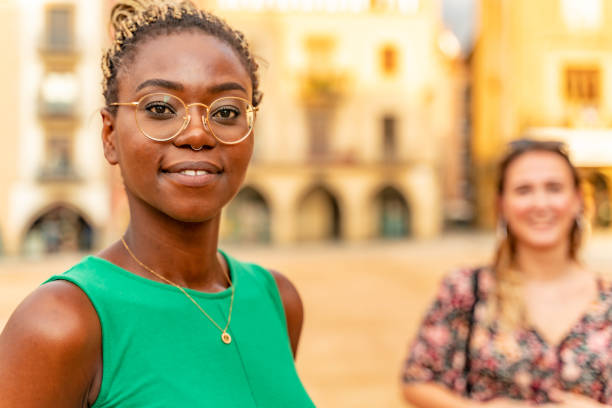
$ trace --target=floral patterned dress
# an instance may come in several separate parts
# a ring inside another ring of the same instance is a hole
[[[599,294],[580,319],[557,345],[548,344],[535,329],[522,329],[511,332],[500,332],[495,324],[487,324],[483,318],[486,308],[487,297],[491,293],[494,282],[491,270],[484,269],[478,274],[479,284],[478,302],[474,304],[473,270],[460,270],[452,273],[445,278],[439,290],[437,297],[426,315],[404,365],[402,375],[404,383],[419,382],[435,382],[465,396],[468,380],[471,387],[470,398],[481,402],[500,397],[531,401],[538,404],[549,402],[548,392],[554,388],[582,394],[605,404],[612,405],[612,291],[610,285],[599,279]],[[469,347],[470,369],[466,379],[466,349],[472,305],[474,306],[472,334]]]

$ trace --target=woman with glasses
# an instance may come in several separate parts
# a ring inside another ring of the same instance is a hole
[[[496,201],[499,217],[500,242],[493,264],[482,268],[459,270],[447,276],[423,321],[403,369],[403,394],[414,407],[438,408],[485,407],[526,407],[536,405],[573,408],[590,408],[612,405],[612,294],[610,286],[580,261],[578,254],[583,234],[583,203],[578,172],[570,161],[565,147],[558,142],[522,140],[512,143],[500,166]]]
[[[46,407],[314,407],[300,380],[293,364],[302,325],[302,305],[297,291],[284,276],[237,260],[217,249],[221,211],[241,187],[253,149],[253,126],[261,97],[255,63],[243,35],[216,17],[201,10],[188,1],[119,0],[111,12],[114,42],[103,58],[105,107],[102,111],[102,143],[107,162],[120,167],[129,204],[130,223],[122,238],[95,256],[90,256],[63,274],[52,277],[17,308],[0,337],[0,404],[3,408]]]

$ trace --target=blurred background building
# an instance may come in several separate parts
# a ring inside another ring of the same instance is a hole
[[[585,178],[585,189],[596,226],[611,226],[612,131],[611,81],[607,81],[612,65],[607,46],[612,38],[612,5],[602,0],[342,0],[199,0],[200,5],[214,11],[245,32],[259,58],[264,98],[255,128],[256,148],[244,187],[226,210],[221,228],[224,242],[286,244],[310,241],[433,237],[452,227],[494,225],[493,189],[495,166],[505,143],[524,135],[566,140]],[[0,29],[6,39],[0,79],[7,96],[1,101],[4,142],[0,155],[4,166],[0,179],[0,233],[3,254],[93,250],[116,238],[130,221],[120,175],[103,160],[98,109],[103,106],[99,65],[101,50],[109,43],[106,22],[113,0],[6,0],[0,3]],[[468,37],[449,22],[448,13],[466,5],[479,10],[477,22],[459,18]],[[471,32],[479,33],[472,51]]]
[[[2,171],[0,178],[0,230],[4,253],[31,253],[88,250],[94,246],[110,216],[108,170],[100,153],[99,132],[95,114],[101,104],[99,63],[104,21],[98,2],[17,1],[8,0],[0,3],[0,29],[4,40],[1,79],[5,95],[2,101],[3,144],[1,149]]]
[[[376,238],[433,237],[443,229],[447,197],[460,202],[456,187],[467,173],[456,153],[467,146],[458,144],[457,133],[462,117],[461,97],[465,72],[457,68],[460,46],[453,34],[443,27],[439,1],[235,1],[199,1],[245,31],[261,61],[265,97],[256,128],[256,149],[245,185],[225,214],[221,237],[229,242],[283,243],[326,240],[359,240]],[[3,78],[10,99],[4,100],[3,121],[9,140],[2,151],[5,169],[1,183],[0,224],[4,253],[34,253],[70,250],[90,250],[117,236],[129,221],[119,173],[104,162],[99,139],[100,128],[97,110],[101,107],[99,62],[101,49],[107,45],[106,20],[112,1],[8,1],[2,3],[2,30],[9,41]]]
[[[440,2],[418,0],[353,2],[341,1],[218,1],[210,6],[246,33],[262,63],[264,102],[256,127],[256,152],[244,188],[226,211],[223,236],[231,241],[258,241],[280,243],[337,239],[347,240],[435,236],[442,230],[444,214],[444,170],[454,162],[443,158],[457,156],[452,150],[460,115],[456,102],[458,86],[453,64],[460,51],[456,38],[442,26]],[[462,174],[455,168],[445,175]]]
[[[565,141],[569,145],[571,153],[583,176],[588,209],[595,227],[609,228],[612,214],[610,208],[612,169],[612,57],[609,46],[612,40],[612,3],[604,0],[481,0],[480,30],[475,51],[471,60],[474,89],[473,118],[474,128],[472,144],[478,220],[481,225],[491,226],[494,222],[494,207],[491,199],[494,195],[495,166],[505,143],[521,136]]]

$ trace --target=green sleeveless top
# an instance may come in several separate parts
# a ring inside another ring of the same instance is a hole
[[[235,289],[235,295],[231,322],[228,330],[233,340],[228,346],[221,341],[221,332],[175,287],[140,277],[100,258],[89,256],[63,274],[54,276],[47,281],[66,280],[80,287],[89,298],[99,316],[102,332],[103,374],[99,395],[93,408],[117,407],[121,408],[252,407],[314,407],[297,374],[290,346],[283,306],[274,278],[269,272],[259,266],[240,262],[222,253],[227,261]],[[207,293],[185,289],[222,328],[227,321],[231,289],[216,293]]]

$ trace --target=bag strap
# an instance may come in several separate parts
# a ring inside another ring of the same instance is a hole
[[[463,372],[466,383],[466,393],[469,398],[472,391],[472,385],[470,381],[469,376],[471,369],[470,348],[475,318],[475,308],[479,298],[479,276],[482,268],[476,268],[472,275],[472,284],[474,301],[470,309],[470,312],[468,318],[468,333],[465,346],[465,359],[464,372]]]

